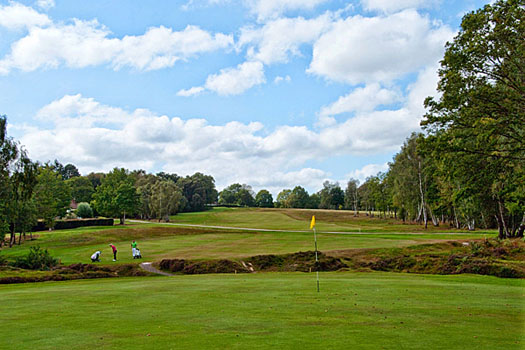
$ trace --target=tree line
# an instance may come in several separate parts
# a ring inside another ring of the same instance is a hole
[[[499,0],[463,17],[460,31],[452,42],[447,43],[439,74],[438,90],[441,94],[439,98],[427,98],[424,103],[428,110],[421,124],[425,133],[413,134],[406,140],[399,153],[394,156],[387,172],[370,177],[361,185],[354,179],[350,179],[344,192],[337,183],[324,182],[322,191],[309,195],[301,186],[279,192],[274,205],[278,207],[348,209],[366,211],[370,216],[377,210],[381,216],[390,215],[401,219],[436,225],[447,223],[455,227],[473,229],[477,227],[498,228],[500,238],[523,237],[525,226],[525,23],[525,5],[523,0]],[[246,205],[271,206],[268,192],[259,192],[253,199],[247,195],[251,190],[250,186],[235,184],[220,194],[220,202]]]
[[[42,219],[51,228],[56,217],[67,216],[71,199],[82,203],[83,212],[112,217],[120,217],[122,224],[128,215],[148,219],[166,219],[177,212],[204,210],[209,204],[290,208],[346,209],[384,217],[391,216],[404,220],[436,225],[448,224],[457,228],[498,228],[500,238],[523,237],[525,229],[525,64],[525,8],[523,0],[499,0],[464,16],[459,32],[452,42],[447,43],[439,74],[439,98],[427,98],[424,103],[428,110],[421,123],[424,133],[414,134],[409,137],[389,165],[388,171],[370,177],[362,184],[351,178],[343,191],[338,183],[324,182],[321,191],[310,194],[301,186],[282,190],[274,201],[270,191],[262,190],[256,194],[248,184],[232,184],[218,194],[212,176],[199,173],[184,177],[168,173],[148,174],[142,170],[131,171],[117,168],[108,173],[93,173],[82,177],[73,164],[62,165],[58,162],[42,164],[31,161],[23,147],[7,136],[6,116],[0,117],[0,244],[4,243],[5,235],[11,233],[9,245],[15,244],[15,233],[20,232],[19,240],[29,232],[37,219]]]
[[[57,160],[43,164],[31,161],[23,147],[7,135],[7,120],[5,116],[0,116],[0,247],[4,244],[6,235],[10,235],[8,241],[9,247],[16,243],[16,233],[19,233],[18,244],[27,236],[39,220],[43,220],[46,226],[52,229],[57,218],[69,218],[101,216],[120,218],[121,224],[125,222],[126,217],[136,217],[144,219],[159,219],[169,220],[169,216],[179,212],[200,211],[205,209],[207,205],[217,202],[218,195],[213,177],[199,173],[184,177],[162,172],[153,175],[141,170],[130,171],[122,168],[115,168],[107,173],[91,173],[83,177],[74,164],[61,165]],[[71,211],[72,203],[79,203],[76,212]]]

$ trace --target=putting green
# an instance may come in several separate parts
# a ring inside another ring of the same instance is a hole
[[[321,273],[321,293],[315,293],[315,275],[300,273],[268,273],[233,275],[211,275],[90,280],[0,286],[0,299],[3,305],[0,320],[4,330],[0,349],[208,349],[213,348],[236,349],[460,349],[523,349],[524,335],[524,281],[480,276],[437,276],[379,273],[339,273]],[[18,325],[24,328],[24,332],[6,331]]]

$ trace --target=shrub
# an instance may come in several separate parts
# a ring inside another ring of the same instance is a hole
[[[16,267],[27,269],[36,270],[48,270],[58,264],[58,260],[50,255],[47,249],[43,250],[38,246],[34,247],[31,247],[29,253],[25,256],[16,258],[15,262],[12,264]]]
[[[0,255],[0,266],[5,265],[6,265],[7,261],[7,260],[4,256]]]
[[[88,203],[84,202],[80,202],[82,203],[79,203],[76,212],[77,216],[83,218],[92,218],[93,216],[93,211],[91,207]]]

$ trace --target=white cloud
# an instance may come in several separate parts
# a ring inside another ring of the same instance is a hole
[[[45,10],[47,10],[55,6],[55,0],[37,0],[36,5],[41,8]]]
[[[208,77],[204,86],[198,87],[193,87],[185,90],[181,90],[176,94],[179,96],[191,96],[199,94],[206,90],[214,92],[222,96],[236,95],[240,94],[253,87],[262,84],[266,82],[263,63],[257,62],[252,62],[248,61],[241,64],[234,68],[229,68],[223,69],[217,74],[213,74]]]
[[[274,79],[274,83],[277,84],[279,84],[283,82],[291,82],[291,77],[288,75],[284,76],[286,77],[278,76]]]
[[[47,15],[38,12],[32,8],[15,2],[10,2],[9,5],[0,6],[0,27],[4,27],[8,29],[16,29],[31,28],[37,26],[45,26],[51,24],[51,21]]]
[[[198,95],[204,91],[206,89],[203,87],[194,87],[187,89],[183,89],[177,92],[177,96],[185,97],[194,96]]]
[[[440,3],[442,1],[440,0],[384,0],[361,0],[364,10],[385,12],[389,13],[409,8],[430,7]]]
[[[198,171],[212,174],[220,187],[236,181],[251,184],[256,188],[265,187],[273,191],[299,184],[311,188],[317,188],[331,175],[320,169],[302,168],[308,160],[320,160],[339,155],[366,155],[397,150],[410,131],[418,127],[419,119],[414,119],[407,110],[372,112],[360,115],[316,132],[304,126],[283,126],[267,131],[259,121],[246,124],[234,121],[221,125],[210,125],[205,119],[192,119],[186,120],[176,117],[160,116],[146,109],[130,111],[106,105],[81,95],[67,95],[41,108],[37,115],[38,119],[53,126],[47,129],[25,128],[22,133],[21,141],[27,148],[32,159],[43,161],[55,159],[76,164],[83,173],[91,171],[107,171],[116,166],[134,169],[141,168],[147,170],[160,169],[181,174],[188,174]]]
[[[301,17],[293,18],[280,18],[269,22],[260,27],[247,27],[241,28],[241,35],[237,44],[239,48],[247,46],[247,55],[249,59],[261,61],[266,64],[279,63],[287,63],[290,55],[296,56],[300,55],[300,45],[313,43],[320,36],[322,32],[329,28],[333,19],[330,14],[325,14],[313,19],[305,19]]]
[[[347,178],[353,178],[358,180],[361,184],[365,182],[368,177],[377,175],[380,172],[384,172],[388,170],[388,163],[384,163],[382,164],[369,164],[360,169],[355,170],[351,172],[346,175]]]
[[[335,102],[322,108],[320,112],[320,116],[332,116],[344,113],[357,112],[369,112],[382,105],[389,105],[402,99],[398,92],[388,89],[383,88],[378,84],[371,84],[361,88],[356,88],[350,93],[344,96],[342,96]]]
[[[162,26],[149,28],[145,34],[137,36],[125,36],[121,39],[110,37],[111,33],[108,29],[96,21],[84,21],[76,19],[71,24],[54,24],[44,27],[31,27],[28,35],[13,43],[11,47],[11,52],[0,61],[0,73],[6,74],[13,69],[19,69],[23,71],[33,71],[40,68],[55,68],[63,64],[69,67],[76,68],[105,64],[109,64],[115,69],[130,67],[140,70],[154,70],[173,66],[177,61],[187,59],[201,53],[209,52],[233,46],[233,37],[219,33],[214,35],[195,26],[187,26],[183,31],[176,31]]]
[[[274,19],[289,11],[302,10],[311,10],[323,3],[329,0],[244,0],[244,2],[251,12],[256,15],[259,21],[263,21],[267,19]]]
[[[407,10],[392,15],[377,17],[368,17],[356,16],[337,21],[333,25],[332,29],[322,35],[315,43],[313,47],[313,57],[308,72],[336,81],[346,82],[352,84],[379,82],[387,82],[436,62],[442,57],[444,49],[444,43],[453,37],[453,32],[446,26],[434,26],[429,18],[421,15],[416,10]]]

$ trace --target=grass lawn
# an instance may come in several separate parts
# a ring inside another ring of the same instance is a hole
[[[88,280],[0,286],[0,298],[4,307],[0,313],[0,323],[4,330],[16,325],[23,327],[23,332],[3,332],[0,349],[208,349],[213,348],[238,349],[410,349],[524,349],[524,281],[471,275],[451,276],[339,272],[321,274],[321,293],[315,293],[315,275],[302,273],[269,273],[229,275],[205,275]]]
[[[38,245],[49,250],[52,255],[60,259],[65,264],[81,262],[87,263],[92,253],[98,250],[102,251],[102,264],[113,263],[109,243],[115,244],[119,250],[118,263],[138,262],[132,259],[130,244],[133,239],[137,240],[143,256],[145,260],[159,260],[163,258],[205,259],[214,258],[236,258],[264,254],[280,254],[300,251],[313,250],[313,234],[302,232],[263,232],[243,231],[232,229],[193,228],[154,224],[132,224],[124,226],[82,228],[38,233],[38,239],[24,242],[21,246],[3,249],[1,253],[10,259],[27,253],[31,246]],[[442,240],[481,238],[488,235],[473,233],[460,234],[444,233],[431,233],[419,235],[404,233],[377,233],[367,235],[318,233],[318,248],[325,253],[334,250],[364,248],[379,248],[400,247]]]
[[[170,221],[176,223],[225,226],[285,230],[308,230],[312,216],[316,215],[316,227],[318,231],[363,232],[468,232],[464,230],[455,230],[443,226],[435,227],[430,223],[426,231],[423,225],[403,224],[401,220],[390,219],[381,219],[377,216],[372,218],[361,212],[358,217],[354,217],[354,211],[338,210],[286,209],[238,208],[225,208],[219,207],[204,212],[188,213],[182,213],[170,217]]]

